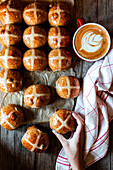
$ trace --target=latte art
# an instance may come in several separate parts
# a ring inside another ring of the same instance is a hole
[[[80,50],[82,50],[83,49],[88,52],[95,52],[100,49],[102,45],[102,41],[103,37],[100,36],[102,35],[97,35],[94,33],[90,31],[89,31],[85,33],[81,41],[82,48],[81,46]]]
[[[101,26],[98,24],[87,24],[85,25],[79,29],[75,37],[75,47],[79,55],[83,57],[84,58],[93,60],[94,59],[100,58],[106,54],[110,46],[110,38],[108,33],[105,28]]]

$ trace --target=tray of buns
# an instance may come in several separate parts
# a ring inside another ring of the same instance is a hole
[[[17,6],[10,0],[6,1],[2,0],[4,5],[0,5],[0,19],[1,23],[0,32],[0,50],[0,65],[1,69],[0,74],[0,89],[1,105],[1,109],[5,106],[9,104],[17,105],[23,110],[25,119],[22,122],[22,124],[34,124],[38,123],[49,122],[49,118],[59,109],[73,110],[74,104],[74,100],[79,94],[80,90],[80,86],[79,81],[75,76],[72,66],[73,61],[71,53],[72,48],[70,36],[72,32],[72,22],[71,18],[73,10],[69,9],[68,6],[73,7],[70,9],[73,9],[74,2],[73,0],[60,2],[52,1],[47,0],[40,3],[40,1],[19,0],[23,2]]]

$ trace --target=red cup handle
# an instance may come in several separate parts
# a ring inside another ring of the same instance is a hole
[[[84,18],[80,18],[78,19],[77,20],[77,24],[78,28],[85,24],[85,22]]]

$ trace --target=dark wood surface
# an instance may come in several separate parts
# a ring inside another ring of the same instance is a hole
[[[50,144],[48,149],[45,153],[39,154],[37,154],[30,152],[21,145],[21,138],[27,129],[29,125],[19,127],[17,130],[13,131],[8,131],[0,127],[0,170],[54,170],[55,168],[55,164],[57,156],[61,148],[61,146],[59,142],[56,138],[52,133],[50,129],[48,124],[42,124],[38,127],[41,127],[45,131],[49,133],[50,140]],[[73,16],[73,21],[77,22],[75,18],[84,17],[85,21],[88,22],[96,22],[102,24],[109,32],[112,37],[113,29],[113,0],[75,0],[75,8]],[[111,122],[110,125],[110,135],[109,150],[107,154],[104,158],[88,168],[88,170],[112,170],[113,168],[113,122]],[[78,78],[82,79],[85,75],[88,69],[93,63],[90,63],[83,61],[77,57],[76,57],[74,69]],[[74,28],[76,31],[76,26],[75,28]]]

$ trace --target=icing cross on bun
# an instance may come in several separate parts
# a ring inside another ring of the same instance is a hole
[[[4,46],[2,50],[0,52],[0,67],[8,69],[20,69],[22,65],[22,54],[20,50],[21,49],[16,48],[18,47],[12,46],[6,47]]]
[[[70,21],[71,16],[69,8],[66,4],[67,3],[58,2],[56,3],[54,3],[49,5],[50,7],[48,16],[50,25],[55,26],[63,26],[67,25]]]
[[[0,4],[0,20],[3,24],[4,25],[8,24],[21,23],[22,21],[22,8],[20,4],[16,2],[19,2],[15,0],[8,0]]]
[[[25,21],[27,25],[34,25],[41,24],[47,20],[47,12],[43,5],[44,4],[42,4],[38,2],[34,2],[29,4],[24,8],[23,16],[24,20]]]
[[[73,130],[75,125],[75,121],[72,115],[72,114],[73,113],[68,110],[64,109],[60,109],[54,113],[50,118],[50,128],[55,130],[57,133],[66,134],[68,132]]]
[[[69,44],[70,38],[69,33],[66,28],[60,27],[51,27],[48,33],[48,43],[51,48],[58,48],[67,47]]]
[[[23,62],[24,65],[27,70],[32,71],[39,71],[44,70],[47,65],[47,59],[46,55],[42,50],[36,49],[30,49],[28,50],[24,53]]]
[[[44,29],[39,26],[31,26],[27,28],[26,28],[23,34],[23,40],[25,44],[28,48],[36,48],[41,47],[45,45],[47,41],[47,35],[45,29]]]
[[[73,76],[63,76],[59,78],[56,82],[56,90],[58,94],[61,98],[67,98],[65,99],[73,98],[77,97],[79,95],[80,89],[80,84],[78,79]]]
[[[5,106],[0,110],[0,122],[1,126],[8,130],[13,130],[17,128],[17,127],[21,125],[24,120],[23,113],[22,111],[17,105],[13,104],[9,104]]]
[[[21,28],[19,26],[11,24],[10,25],[8,24],[9,25],[5,25],[1,27],[0,28],[0,43],[4,46],[15,45],[20,43],[21,39],[22,31],[21,33]]]
[[[22,88],[22,76],[19,71],[12,70],[6,69],[2,69],[0,72],[0,91],[3,92],[8,93],[13,92],[17,92],[21,90]]]
[[[50,51],[48,60],[49,66],[53,71],[59,71],[63,70],[64,71],[70,68],[71,66],[71,62],[72,58],[70,52],[65,49],[54,49]]]
[[[47,85],[44,85],[39,84],[35,85],[32,85],[27,88],[24,94],[24,101],[26,106],[29,107],[35,108],[40,107],[42,107],[48,105],[50,101],[51,97],[50,91]]]
[[[47,133],[44,133],[38,129],[34,126],[30,126],[32,127],[29,127],[24,135],[21,140],[22,143],[24,147],[31,151],[32,152],[42,153],[43,152],[48,148],[49,144],[49,138]]]

